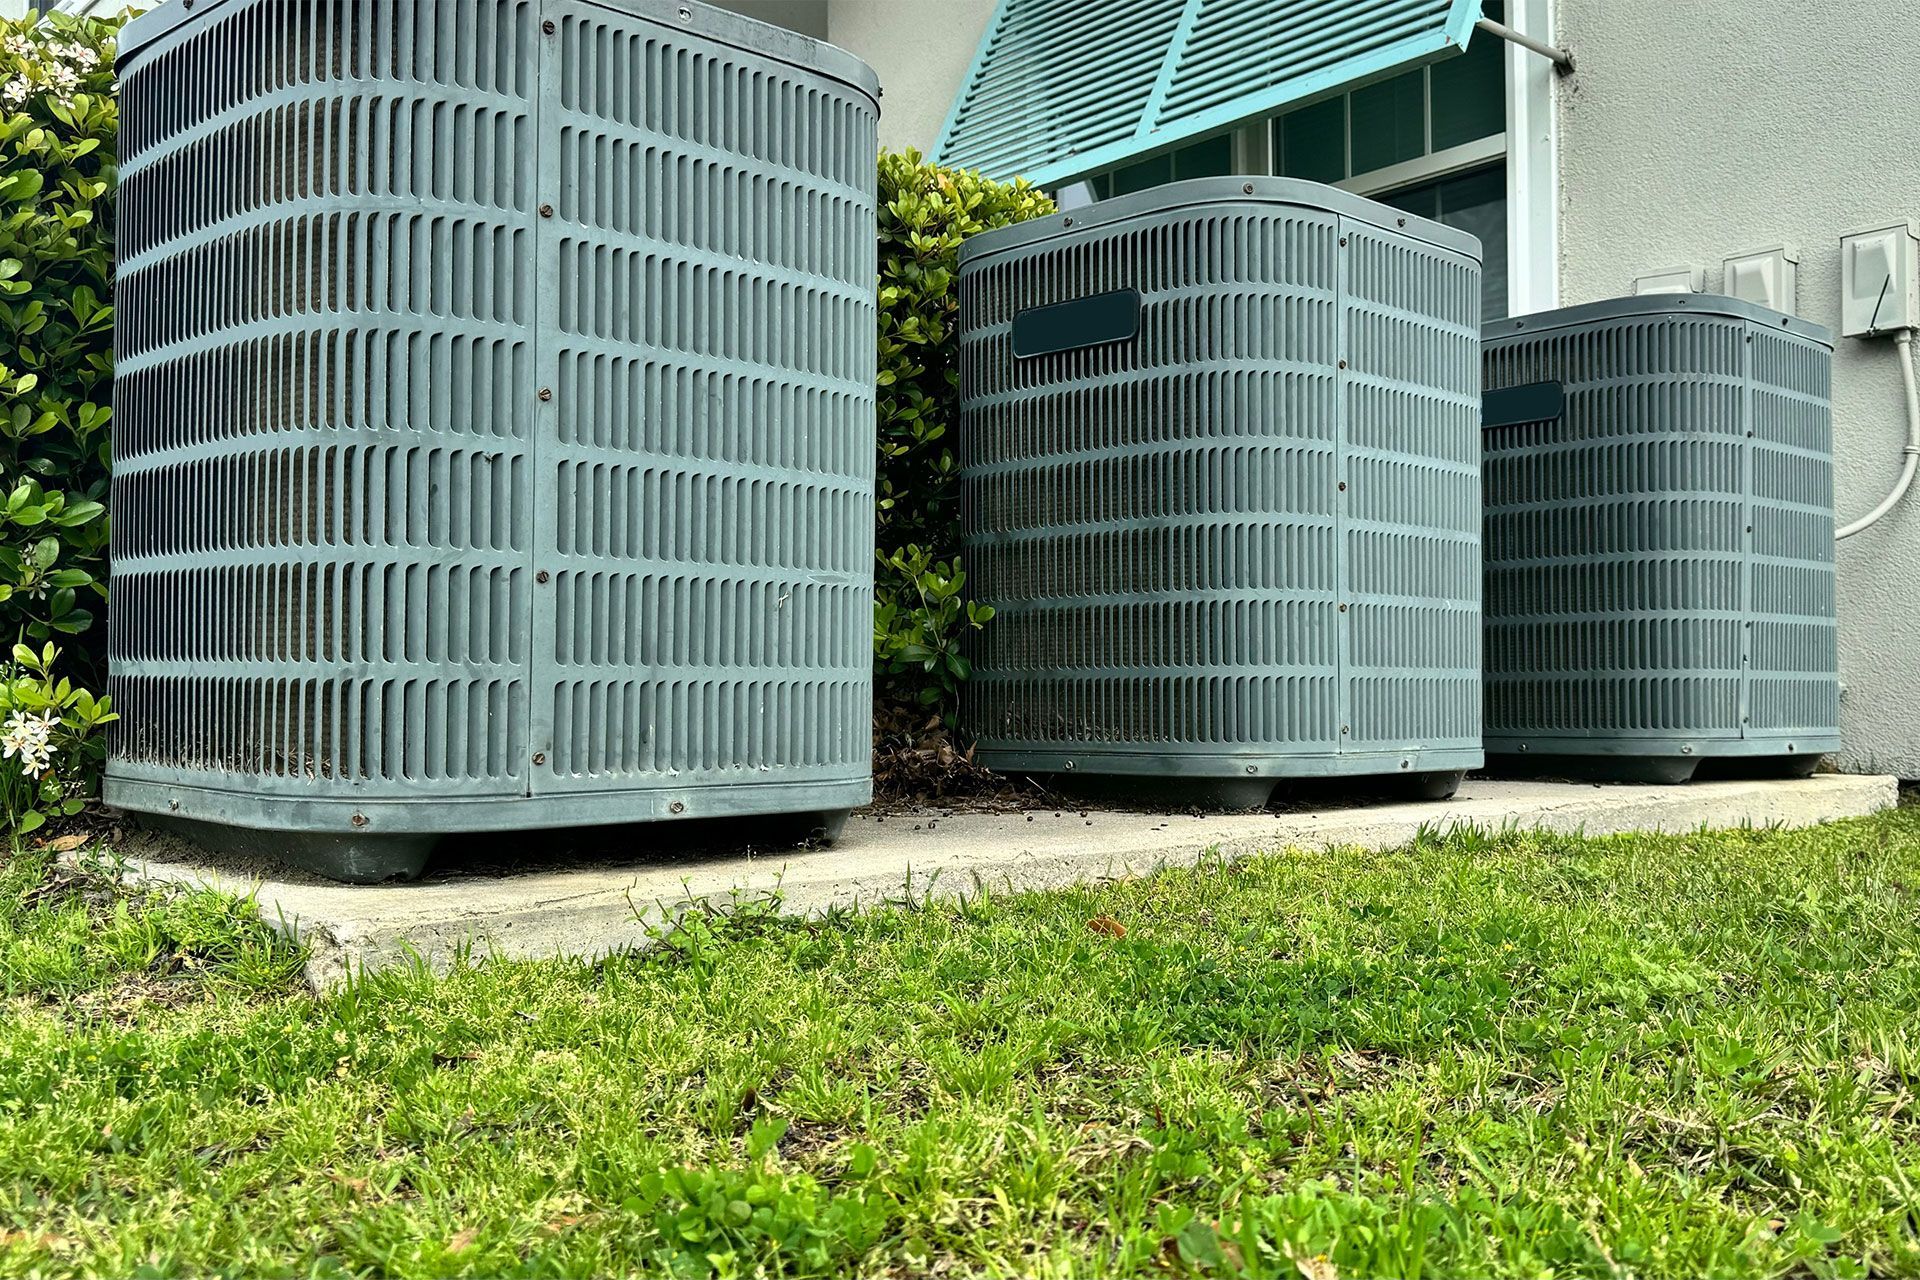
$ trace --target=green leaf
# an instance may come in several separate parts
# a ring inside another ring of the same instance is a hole
[[[45,184],[44,175],[37,170],[28,169],[15,172],[0,182],[0,198],[15,201],[25,201],[38,195],[43,189]]]

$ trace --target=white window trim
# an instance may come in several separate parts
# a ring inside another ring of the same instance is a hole
[[[1500,161],[1508,155],[1506,135],[1497,134],[1361,174],[1336,184],[1341,189],[1369,197],[1382,193],[1435,180]]]
[[[1554,309],[1559,305],[1559,191],[1557,122],[1554,97],[1559,74],[1551,60],[1513,44],[1507,44],[1507,163],[1509,206],[1508,269],[1510,316]],[[1552,0],[1508,0],[1509,23],[1522,33],[1557,46]]]

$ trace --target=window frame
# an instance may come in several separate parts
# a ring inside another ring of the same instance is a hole
[[[1506,127],[1503,132],[1347,178],[1334,186],[1368,198],[1505,161],[1508,210],[1508,316],[1551,310],[1559,305],[1558,140],[1554,101],[1557,73],[1551,61],[1512,43],[1504,43]],[[1239,176],[1271,175],[1277,171],[1273,117],[1265,117],[1231,130],[1231,172]],[[1507,0],[1507,21],[1515,30],[1550,44],[1557,44],[1552,0]],[[1056,192],[1064,209],[1090,203],[1084,179]],[[1429,110],[1426,123],[1430,140],[1433,114]],[[1476,38],[1498,39],[1485,31]]]

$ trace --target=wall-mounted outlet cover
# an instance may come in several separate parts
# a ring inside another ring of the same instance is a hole
[[[1912,221],[1905,221],[1841,237],[1841,334],[1850,337],[1883,334],[1920,325],[1920,234]]]
[[[1797,265],[1801,255],[1793,246],[1777,245],[1731,256],[1724,260],[1724,292],[1729,296],[1756,304],[1784,314],[1794,314],[1797,309]]]
[[[1636,295],[1682,293],[1697,293],[1702,290],[1703,272],[1699,267],[1680,266],[1660,269],[1639,275],[1634,279],[1632,292]]]

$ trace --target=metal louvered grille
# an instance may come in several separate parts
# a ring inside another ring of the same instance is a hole
[[[135,809],[206,787],[195,817],[254,825],[334,828],[342,813],[288,801],[395,802],[386,828],[426,830],[527,823],[512,805],[407,806],[407,802],[553,798],[542,821],[603,821],[672,814],[843,807],[864,797],[868,767],[876,118],[870,92],[824,71],[729,39],[751,25],[697,6],[550,0],[233,0],[167,23],[123,57],[112,687],[123,716],[112,739],[110,797]]]
[[[580,0],[548,0],[560,53],[541,127],[559,172],[560,200],[549,226],[557,265],[551,325],[542,327],[543,360],[558,371],[549,460],[554,486],[555,609],[535,648],[552,672],[542,686],[553,746],[543,786],[598,791],[612,779],[745,770],[761,781],[864,778],[869,761],[875,281],[875,119],[871,104],[825,83],[769,73],[769,65]]]
[[[1477,764],[1481,707],[1477,335],[1478,264],[1472,256],[1316,203],[1317,187],[1267,180],[1251,195],[1222,196],[1212,182],[1164,187],[1135,211],[1071,233],[1054,218],[1002,248],[994,232],[980,238],[960,269],[963,502],[969,575],[978,597],[998,611],[979,639],[963,714],[987,761],[1038,769],[1180,758],[1184,770],[1334,773]],[[1124,288],[1141,293],[1135,337],[1025,358],[1013,356],[1012,327],[1019,314]]]
[[[1553,382],[1564,389],[1564,417],[1488,428],[1486,441],[1487,725],[1489,749],[1605,755],[1625,750],[1700,755],[1818,752],[1837,744],[1837,692],[1828,345],[1818,330],[1723,299],[1629,299],[1493,325],[1485,343],[1486,390]]]
[[[1479,12],[1479,0],[1002,0],[934,152],[940,162],[1049,186],[1283,109],[1288,105],[1466,48]]]

